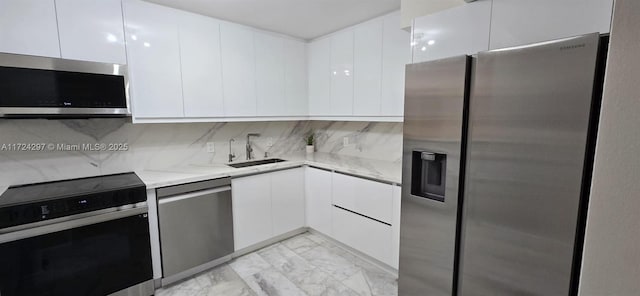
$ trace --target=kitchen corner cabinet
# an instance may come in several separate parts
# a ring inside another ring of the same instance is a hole
[[[56,17],[56,10],[54,0],[0,0],[0,52],[30,55],[52,57],[60,57],[60,46],[58,36],[58,29]]]
[[[324,170],[308,167],[305,170],[306,184],[306,225],[328,236],[332,236],[332,172]]]
[[[331,38],[326,37],[312,41],[308,46],[308,95],[309,107],[308,114],[311,116],[327,116],[331,114],[330,102],[331,90]]]
[[[67,59],[81,60],[110,63],[127,64],[125,46],[121,0],[102,0],[98,1],[76,0],[55,0],[60,43],[61,57]]]
[[[495,49],[551,40],[596,32],[603,33],[609,33],[613,6],[613,0],[594,0],[572,1],[542,0],[531,1],[525,0],[493,0],[491,24],[490,49]]]
[[[176,10],[138,0],[124,0],[125,27],[127,42],[127,52],[129,59],[129,73],[132,108],[134,118],[182,118],[184,115],[182,95],[182,82],[180,58],[180,49]]]
[[[232,191],[235,250],[241,250],[279,235],[304,227],[305,218],[304,171],[301,167],[279,171],[232,179]]]
[[[307,87],[308,82],[307,75],[307,47],[306,42],[292,39],[284,38],[285,87],[285,108],[286,116],[308,116],[308,102]]]
[[[491,24],[491,16],[492,0],[479,0],[474,2],[464,4],[456,7],[414,19],[412,48],[413,56],[413,63],[416,63],[467,54],[475,54],[480,51],[485,51],[489,49],[489,40]]]

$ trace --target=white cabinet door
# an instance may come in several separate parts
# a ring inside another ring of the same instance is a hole
[[[305,172],[306,180],[306,214],[307,226],[324,234],[331,236],[332,234],[332,196],[332,173],[324,170],[307,167]]]
[[[300,41],[289,39],[284,39],[285,73],[285,111],[287,116],[308,116],[307,73],[307,53],[306,43]]]
[[[349,116],[353,114],[353,79],[354,71],[353,67],[354,59],[354,33],[352,29],[347,30],[337,33],[331,37],[331,86],[330,109],[330,115],[335,116]]]
[[[489,47],[489,38],[491,23],[491,0],[480,0],[469,3],[415,19],[413,30],[413,63],[438,59],[466,54],[474,54],[480,51],[486,51]]]
[[[400,12],[384,16],[383,43],[381,101],[381,115],[386,116],[402,116],[404,112],[405,65],[411,62],[411,37],[410,33],[404,30],[400,29]]]
[[[331,113],[330,103],[331,91],[331,81],[332,77],[331,68],[331,38],[324,38],[311,42],[308,46],[308,79],[309,115],[314,116],[325,116]]]
[[[253,31],[245,27],[229,23],[221,23],[221,37],[222,59],[223,81],[225,115],[229,117],[244,116],[256,116],[256,98],[255,57],[253,37]]]
[[[59,33],[61,54],[62,58],[121,64],[127,64],[125,48],[121,0],[55,0]]]
[[[361,216],[335,207],[333,209],[333,237],[337,240],[386,264],[392,266],[392,252],[391,248],[392,234],[391,226]]]
[[[176,21],[176,10],[162,6],[138,0],[124,0],[125,26],[130,84],[130,91],[133,108],[133,115],[137,118],[180,118],[184,117],[183,108],[180,58],[178,31]]]
[[[182,79],[184,106],[184,113],[186,117],[217,117],[224,116],[224,106],[222,88],[222,77],[220,43],[220,23],[214,19],[181,11],[178,18]]]
[[[354,30],[354,53],[353,57],[354,61],[353,70],[353,115],[360,116],[378,116],[381,112],[381,91],[382,69],[383,20],[379,18],[356,26]]]
[[[613,0],[538,0],[534,1],[524,0],[493,0],[493,4],[491,24],[491,49],[502,48],[562,38],[595,32],[606,33],[610,31]]]
[[[243,178],[232,179],[232,189],[234,232],[234,240],[235,250],[239,250],[244,248],[271,238],[273,233],[271,207],[271,176],[266,174],[242,177]]]
[[[391,224],[393,216],[392,205],[393,207],[393,198],[392,185],[337,173],[333,173],[333,204],[349,210],[386,223]]]
[[[354,177],[349,176],[342,174],[336,173],[332,173],[332,204],[339,206],[346,209],[354,211],[356,206],[356,195],[357,195],[355,186]]]
[[[254,32],[253,35],[255,47],[255,77],[256,81],[257,113],[258,116],[277,116],[285,115],[285,96],[284,81],[285,77],[284,56],[284,43],[283,39],[266,33],[258,32]]]
[[[392,238],[391,242],[392,244],[392,248],[391,267],[398,269],[399,267],[399,254],[400,234],[401,212],[401,192],[402,188],[399,186],[393,186],[393,207],[392,205],[393,213],[393,218],[391,223],[392,227]]]
[[[296,229],[304,227],[305,223],[305,176],[303,168],[295,168],[271,173],[271,199],[272,197],[271,205],[273,220],[273,237]]]
[[[60,57],[60,50],[56,17],[56,10],[54,0],[0,0],[0,52],[13,53],[29,55],[53,57]]]

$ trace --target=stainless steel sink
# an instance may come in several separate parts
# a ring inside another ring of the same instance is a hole
[[[247,167],[260,165],[277,163],[287,161],[285,160],[275,158],[277,159],[267,159],[238,163],[226,164],[229,166],[236,168],[242,168]]]

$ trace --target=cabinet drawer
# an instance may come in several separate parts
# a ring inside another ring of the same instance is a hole
[[[386,223],[391,224],[393,214],[392,207],[392,185],[350,176],[338,173],[333,173],[333,204]]]
[[[335,239],[374,258],[387,264],[392,265],[392,228],[391,226],[347,211],[334,206],[332,210],[333,212],[333,235]]]

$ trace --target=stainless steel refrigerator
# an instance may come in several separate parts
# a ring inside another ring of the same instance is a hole
[[[607,40],[596,33],[554,41],[478,53],[477,58],[465,56],[408,65],[406,74],[401,232],[399,278],[399,295],[573,295],[577,293],[586,209],[595,141]]]

